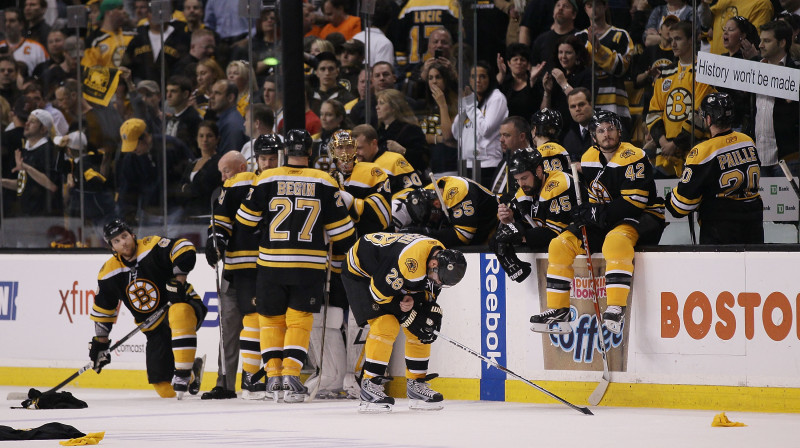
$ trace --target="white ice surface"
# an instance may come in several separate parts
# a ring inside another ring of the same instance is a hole
[[[106,431],[100,447],[266,447],[465,447],[498,448],[559,446],[563,447],[664,448],[705,447],[716,448],[797,447],[800,415],[728,412],[730,420],[744,422],[748,427],[711,428],[714,415],[724,410],[709,411],[594,407],[594,416],[584,415],[566,406],[499,402],[447,401],[445,409],[437,412],[409,411],[407,400],[398,400],[391,414],[365,415],[357,413],[358,402],[354,400],[316,400],[312,403],[292,404],[241,400],[201,400],[197,397],[188,397],[181,401],[158,398],[154,391],[83,389],[66,389],[90,405],[86,410],[39,410],[9,409],[20,402],[4,400],[9,392],[26,392],[24,387],[0,386],[0,424],[17,428],[29,428],[52,422],[68,423],[84,433]],[[0,442],[0,447],[60,447],[55,440]]]

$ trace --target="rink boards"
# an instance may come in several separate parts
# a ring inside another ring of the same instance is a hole
[[[634,280],[623,337],[603,332],[612,370],[612,383],[600,405],[789,412],[800,412],[800,284],[797,273],[800,252],[637,252]],[[533,272],[522,284],[508,280],[492,254],[468,253],[468,271],[462,283],[444,291],[439,300],[445,312],[442,333],[470,347],[569,401],[583,405],[601,376],[599,333],[593,314],[591,287],[584,257],[575,261],[576,281],[573,290],[573,334],[556,336],[531,333],[528,318],[545,306],[544,285],[546,258],[543,254],[519,254],[522,259],[533,264]],[[96,274],[108,255],[92,254],[0,254],[0,385],[47,387],[57,384],[88,361],[88,342],[95,332],[88,317],[97,283]],[[477,357],[439,340],[433,346],[429,370],[442,376],[433,383],[449,399],[552,402],[537,390],[483,363]],[[144,371],[144,337],[139,333],[114,353],[112,363],[99,375],[89,371],[72,383],[80,387],[148,388]],[[214,271],[199,258],[197,267],[188,278],[211,309],[198,335],[200,352],[209,356],[203,390],[212,388],[215,378],[218,333]],[[129,313],[123,308],[110,338],[121,337],[134,327]],[[403,377],[402,341],[397,342],[389,374]],[[605,304],[602,257],[594,257],[601,307]],[[404,395],[405,381],[394,381],[389,389],[398,396]]]

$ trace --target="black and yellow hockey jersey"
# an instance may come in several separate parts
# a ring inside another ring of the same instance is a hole
[[[350,215],[354,222],[358,236],[376,232],[385,231],[391,223],[391,189],[387,173],[374,163],[364,162],[359,162],[354,165],[352,173],[344,181],[342,187],[353,196],[353,202],[349,205]]]
[[[136,35],[134,31],[123,31],[121,30],[117,32],[97,29],[86,38],[86,49],[80,64],[88,67],[95,66],[113,67],[117,68],[122,65],[123,59],[127,46]]]
[[[763,204],[759,193],[760,161],[753,140],[743,133],[727,131],[695,146],[688,155],[680,182],[672,191],[672,195],[666,206],[670,213],[677,217],[682,217],[698,209],[700,220],[744,220],[761,219],[763,215]]]
[[[229,271],[249,269],[255,269],[258,256],[258,248],[260,233],[249,231],[235,231],[234,222],[239,208],[253,185],[257,175],[251,172],[241,172],[226,180],[219,197],[214,206],[214,218],[209,228],[209,236],[213,233],[217,233],[217,238],[223,239],[227,247],[223,258],[225,271]]]
[[[572,176],[562,171],[545,172],[546,176],[537,197],[527,196],[521,187],[512,201],[515,212],[515,221],[524,223],[526,243],[531,249],[540,250],[547,247],[550,240],[565,230],[572,220],[573,207],[577,204]]]
[[[460,9],[457,0],[408,0],[401,10],[396,21],[393,41],[396,61],[399,67],[418,64],[424,62],[423,58],[428,48],[428,38],[432,31],[438,28],[443,27],[447,29],[453,37],[457,36],[459,13]]]
[[[621,117],[630,118],[629,103],[627,92],[624,85],[624,78],[629,68],[634,52],[634,43],[626,30],[612,26],[599,37],[600,47],[594,49],[592,44],[588,39],[588,30],[584,29],[575,34],[584,43],[589,53],[594,54],[596,85],[597,91],[595,101],[596,108],[617,113]]]
[[[622,142],[610,160],[606,160],[604,155],[594,146],[589,148],[583,155],[581,161],[582,173],[589,182],[589,202],[606,204],[606,221],[610,229],[622,222],[637,223],[642,212],[650,213],[660,220],[664,221],[664,207],[663,200],[657,196],[652,166],[643,150],[626,142]]]
[[[416,234],[402,234],[381,232],[361,236],[347,255],[347,271],[356,276],[370,279],[370,291],[375,301],[380,304],[390,303],[396,296],[401,299],[405,295],[428,290],[427,264],[431,251],[435,248],[445,249],[443,244],[435,239]]]
[[[400,154],[393,152],[384,150],[379,152],[373,162],[386,172],[389,177],[389,180],[393,199],[399,195],[407,192],[411,189],[422,187],[423,185],[420,175],[406,159]]]
[[[659,78],[655,80],[653,88],[653,95],[650,101],[649,110],[646,121],[650,134],[657,143],[662,135],[671,140],[678,139],[675,143],[685,151],[689,151],[691,132],[696,132],[696,138],[703,138],[703,132],[696,128],[692,121],[694,114],[694,110],[708,94],[717,91],[711,86],[700,82],[693,85],[694,75],[691,65],[683,65],[678,63],[664,69]]]
[[[449,214],[447,223],[437,230],[432,231],[429,236],[433,237],[448,246],[477,245],[486,244],[489,237],[497,227],[497,210],[498,202],[497,197],[484,187],[471,179],[454,176],[443,176],[437,180],[437,185]],[[429,184],[424,188],[433,190],[433,184]]]
[[[137,241],[136,262],[127,262],[117,254],[112,257],[103,265],[98,276],[98,289],[89,319],[109,327],[116,322],[120,300],[131,313],[137,324],[145,320],[154,312],[166,303],[164,293],[166,283],[177,275],[186,275],[194,268],[196,260],[196,249],[187,239],[170,239],[157,236],[149,236]],[[188,292],[193,300],[202,300],[190,286]],[[143,331],[155,328],[164,320],[166,313],[151,326]]]
[[[546,171],[569,171],[569,156],[567,150],[562,146],[556,142],[551,141],[537,147],[543,158],[543,169]]]
[[[300,284],[317,281],[324,282],[327,263],[328,238],[333,241],[333,253],[343,253],[356,241],[355,228],[340,193],[338,183],[328,174],[317,169],[293,166],[284,166],[264,171],[260,174],[237,212],[236,223],[253,232],[261,226],[258,266],[267,269],[263,271],[267,281],[284,284]]]

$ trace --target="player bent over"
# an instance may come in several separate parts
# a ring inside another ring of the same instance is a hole
[[[589,201],[584,201],[573,216],[575,223],[550,242],[548,250],[547,291],[547,311],[531,317],[532,331],[554,332],[551,328],[558,327],[560,332],[570,331],[564,325],[569,319],[570,284],[574,277],[573,264],[576,255],[585,254],[578,227],[586,225],[591,253],[601,246],[606,265],[607,308],[602,316],[607,329],[616,334],[622,330],[628,295],[632,283],[634,248],[637,244],[658,244],[664,225],[664,201],[657,197],[652,167],[643,150],[621,140],[621,121],[615,113],[601,110],[596,112],[588,128],[596,145],[584,152],[581,161],[582,173],[589,182]]]
[[[117,318],[120,299],[138,324],[169,302],[169,311],[150,326],[142,330],[146,337],[146,361],[148,380],[162,398],[181,397],[187,390],[193,395],[198,393],[202,377],[204,358],[195,358],[197,343],[196,332],[208,311],[185,277],[194,268],[196,257],[195,247],[185,239],[174,240],[157,236],[150,236],[137,240],[131,228],[121,220],[117,219],[104,226],[104,237],[115,255],[103,265],[98,277],[98,287],[90,317],[95,323],[95,335],[90,344],[90,357],[98,374],[110,361],[109,334]]]
[[[433,331],[441,327],[442,311],[436,300],[441,288],[455,285],[463,278],[466,268],[466,260],[460,251],[444,248],[442,242],[417,234],[374,233],[363,236],[348,252],[346,269],[341,274],[356,322],[360,325],[368,322],[370,327],[365,346],[365,360],[363,373],[360,412],[390,412],[395,400],[385,394],[383,385],[391,380],[385,376],[393,345],[402,325],[406,337],[405,350],[407,389],[411,409],[442,410],[443,395],[429,388],[428,382],[438,375],[427,373],[431,344],[437,338]]]

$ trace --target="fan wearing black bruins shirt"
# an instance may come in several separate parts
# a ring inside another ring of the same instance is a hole
[[[138,241],[130,226],[117,218],[104,226],[104,237],[115,253],[102,267],[98,276],[98,287],[90,317],[95,323],[95,335],[90,344],[90,356],[98,373],[110,362],[109,345],[109,334],[118,316],[118,307],[120,300],[133,316],[136,323],[140,323],[169,302],[169,311],[150,326],[142,330],[147,337],[146,358],[148,381],[162,398],[181,397],[187,390],[193,395],[198,392],[202,375],[202,362],[195,358],[197,343],[197,330],[204,319],[208,309],[185,278],[195,265],[196,257],[195,247],[187,240],[148,236]]]

